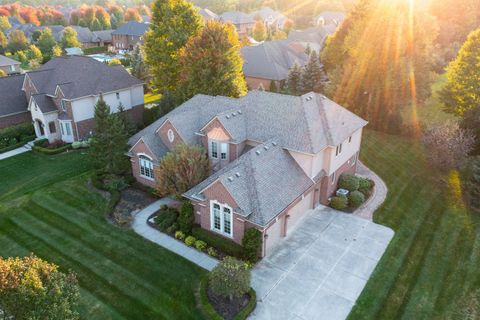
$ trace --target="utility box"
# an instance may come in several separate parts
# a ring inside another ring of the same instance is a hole
[[[336,192],[336,196],[343,196],[347,197],[349,193],[349,191],[345,189],[340,188],[340,190],[339,188]]]

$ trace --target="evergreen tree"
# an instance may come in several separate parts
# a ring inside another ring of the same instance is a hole
[[[277,92],[278,90],[276,84],[276,83],[273,79],[270,83],[270,86],[269,91],[272,92]]]
[[[26,50],[28,47],[28,41],[23,31],[19,30],[15,30],[10,33],[8,46],[7,47],[8,51],[15,53],[18,51]]]
[[[181,54],[180,62],[182,70],[179,86],[183,99],[187,99],[199,93],[211,95],[220,95],[232,97],[238,97],[244,95],[247,91],[246,83],[242,71],[243,60],[240,53],[240,45],[237,34],[233,25],[209,20],[200,35],[191,39]]]
[[[128,165],[125,154],[128,150],[128,146],[127,142],[128,138],[123,122],[117,114],[111,114],[110,108],[104,101],[101,95],[95,107],[94,119],[95,119],[94,131],[90,148],[90,153],[97,169],[103,173],[116,174],[121,174],[126,169]]]
[[[467,180],[465,184],[467,196],[469,203],[471,209],[476,213],[480,213],[480,158],[476,157],[469,164],[467,170]]]
[[[42,33],[38,40],[38,41],[37,45],[41,52],[44,57],[44,58],[48,59],[52,57],[53,53],[53,49],[56,45],[57,44],[52,34],[52,32],[49,28],[45,28]]]
[[[77,32],[71,27],[66,27],[63,31],[62,37],[61,40],[61,45],[63,49],[67,48],[80,47],[80,43],[78,41],[77,36]]]
[[[457,58],[451,62],[447,69],[447,83],[445,87],[441,92],[441,98],[445,106],[445,111],[451,113],[462,116],[469,109],[480,107],[480,80],[478,76],[478,65],[480,58],[480,28],[471,33],[459,52]]]
[[[141,50],[140,46],[136,46],[132,54],[131,59],[131,67],[132,67],[131,71],[132,75],[139,79],[144,80],[146,79],[148,75],[146,67],[144,60],[143,54]]]
[[[252,32],[253,38],[257,41],[262,41],[266,40],[267,36],[267,30],[264,24],[261,20],[257,20],[255,24]]]
[[[288,75],[287,84],[288,90],[290,94],[294,95],[298,95],[300,91],[300,84],[302,75],[302,71],[299,65],[295,63],[293,67],[290,70]]]
[[[300,89],[301,87],[301,94],[309,92],[315,92],[320,93],[323,88],[323,83],[325,80],[325,75],[322,68],[315,50],[311,51],[309,60],[305,66],[302,71]]]
[[[201,18],[191,3],[185,0],[158,0],[153,4],[152,21],[150,29],[146,34],[144,47],[145,59],[152,77],[151,82],[156,91],[164,94],[169,91],[175,93],[178,80],[178,76],[181,68],[178,62],[179,52],[186,44],[191,37],[197,35],[202,25]]]

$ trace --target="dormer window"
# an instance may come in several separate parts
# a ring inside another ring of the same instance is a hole
[[[61,107],[62,111],[66,112],[66,104],[64,100],[61,100]]]

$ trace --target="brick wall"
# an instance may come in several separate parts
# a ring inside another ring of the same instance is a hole
[[[25,78],[25,83],[24,88],[26,95],[27,99],[27,103],[30,100],[31,96],[32,95],[37,93],[36,89],[34,87],[29,77],[27,75]]]
[[[31,123],[32,121],[31,114],[28,110],[27,112],[25,112],[13,115],[2,117],[0,117],[0,129],[19,124],[27,123]]]
[[[166,120],[162,126],[157,130],[157,133],[162,140],[162,141],[169,149],[170,151],[176,145],[184,142],[175,128],[169,120]],[[170,142],[168,138],[168,130],[172,130],[174,134],[174,138],[173,142]]]
[[[139,141],[130,152],[135,155],[130,159],[132,167],[132,173],[136,180],[142,184],[154,188],[155,186],[155,181],[150,180],[145,178],[140,175],[140,171],[139,160],[138,154],[142,153],[147,155],[153,159],[154,165],[154,169],[158,161],[145,144],[141,141]]]
[[[357,155],[355,154],[341,166],[336,170],[335,175],[335,179],[333,179],[333,173],[331,176],[327,176],[322,178],[320,184],[320,202],[323,204],[328,204],[328,198],[332,196],[336,190],[339,178],[343,173],[354,174],[356,171],[358,160],[353,165],[353,161]]]

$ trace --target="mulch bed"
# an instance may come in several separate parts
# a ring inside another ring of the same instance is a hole
[[[230,300],[221,296],[215,295],[207,285],[207,296],[209,301],[219,315],[220,314],[224,319],[229,320],[234,319],[235,315],[237,315],[240,311],[246,307],[250,299],[250,295],[246,294],[239,298],[234,298]]]
[[[140,210],[146,207],[157,200],[156,198],[147,192],[134,188],[127,188],[121,192],[121,196],[120,200],[117,204],[112,214],[112,217],[117,224],[124,226],[128,226],[132,223],[133,218],[131,214],[133,211]]]

